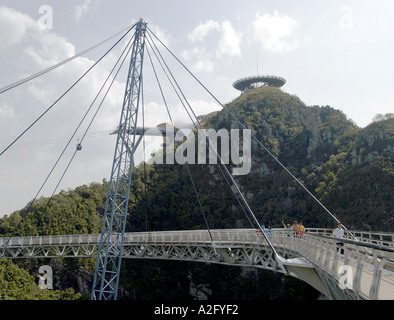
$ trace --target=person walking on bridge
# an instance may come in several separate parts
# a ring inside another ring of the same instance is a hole
[[[298,233],[299,229],[298,221],[295,220],[292,226],[293,227],[291,227],[294,232],[293,234],[296,238],[297,236],[298,238],[299,232]]]
[[[302,222],[300,221],[299,225],[299,229],[300,233],[299,231],[299,235],[302,239],[303,233],[304,231],[305,233],[305,227],[304,227]]]
[[[286,236],[289,237],[290,237],[290,231],[292,230],[290,224],[285,224],[283,220],[281,221],[284,228],[286,232]]]
[[[333,235],[336,239],[343,239],[344,235],[344,231],[340,222],[337,223],[337,228],[334,230]],[[337,242],[337,251],[338,253],[339,249],[341,250],[340,253],[342,254],[344,253],[343,244],[344,246],[343,242]]]

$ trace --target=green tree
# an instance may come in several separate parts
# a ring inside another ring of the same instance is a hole
[[[41,289],[39,287],[35,282],[35,278],[25,270],[12,263],[12,261],[3,259],[4,260],[0,260],[0,300],[76,300],[80,298],[81,294],[76,292],[71,288],[64,291]]]

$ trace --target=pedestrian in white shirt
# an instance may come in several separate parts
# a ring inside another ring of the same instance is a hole
[[[344,235],[344,231],[340,222],[338,222],[337,226],[338,227],[334,230],[333,235],[336,239],[343,239]],[[344,253],[343,244],[344,246],[343,242],[337,242],[337,252],[338,252],[340,248],[341,252],[339,253],[343,254]]]

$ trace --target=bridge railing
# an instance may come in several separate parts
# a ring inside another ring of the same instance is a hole
[[[374,299],[394,299],[394,249],[392,239],[392,235],[387,233],[350,232],[341,240],[334,238],[330,233],[325,230],[318,231],[313,229],[312,232],[306,232],[302,235],[291,232],[286,234],[282,231],[276,231],[274,239],[274,246],[290,253],[296,253],[315,265],[319,270],[332,279],[334,283],[339,283],[341,276],[341,271],[345,267],[347,276],[351,271],[351,285],[345,288],[352,291],[352,294],[363,298]]]
[[[222,246],[242,244],[262,244],[266,241],[259,230],[251,229],[222,229],[218,230],[214,229],[209,232],[206,230],[167,231],[129,233],[125,234],[125,242],[134,243],[144,243],[144,242],[168,244],[194,243],[199,244],[212,244],[212,242],[216,245]],[[394,235],[390,233],[380,232],[345,231],[344,240],[354,241],[359,244],[392,248],[394,248]],[[290,231],[280,228],[269,230],[264,230],[269,240],[274,238],[293,235],[298,236],[301,232]],[[326,237],[333,240],[333,229],[309,228],[305,230],[304,234]]]
[[[156,243],[179,244],[183,243],[210,244],[221,245],[254,244],[258,243],[263,244],[265,239],[259,230],[249,229],[224,229],[218,230],[214,229],[209,232],[206,230],[195,230],[146,232],[126,233],[124,237],[125,243],[142,243],[147,242]],[[0,246],[30,246],[53,245],[76,244],[95,244],[100,242],[100,234],[83,234],[81,235],[61,235],[39,236],[7,237],[0,237]],[[344,239],[358,242],[360,244],[385,247],[394,248],[394,234],[385,232],[345,231]],[[307,234],[332,238],[333,229],[307,228],[304,233]],[[265,230],[268,239],[296,234],[294,231],[287,231],[281,228],[269,230]]]
[[[211,230],[210,233],[206,230],[197,230],[175,231],[151,232],[127,233],[124,238],[124,243],[132,243],[143,244],[147,243],[154,244],[184,244],[186,243],[190,245],[194,244],[199,245],[206,244],[204,245],[227,246],[231,245],[231,246],[247,244],[254,244],[258,242],[263,242],[264,238],[259,234],[257,230],[251,229],[228,229],[224,230]]]
[[[393,247],[394,249],[394,233],[384,232],[356,231],[358,230],[344,230],[344,238],[350,240],[354,240],[359,242],[372,244],[384,246]],[[313,234],[324,236],[331,236],[332,238],[333,229],[308,228],[306,232]]]
[[[68,245],[75,244],[75,245],[82,244],[94,244],[99,243],[100,239],[100,234],[83,234],[79,235],[60,235],[40,236],[36,236],[8,237],[0,237],[0,247],[16,247],[39,246],[62,245]]]

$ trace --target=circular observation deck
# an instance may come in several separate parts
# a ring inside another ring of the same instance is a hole
[[[238,80],[237,81],[233,83],[233,87],[238,90],[239,90],[243,93],[256,88],[261,87],[269,86],[278,88],[283,86],[286,82],[286,80],[280,77],[276,76],[252,76],[254,77],[249,77]]]

